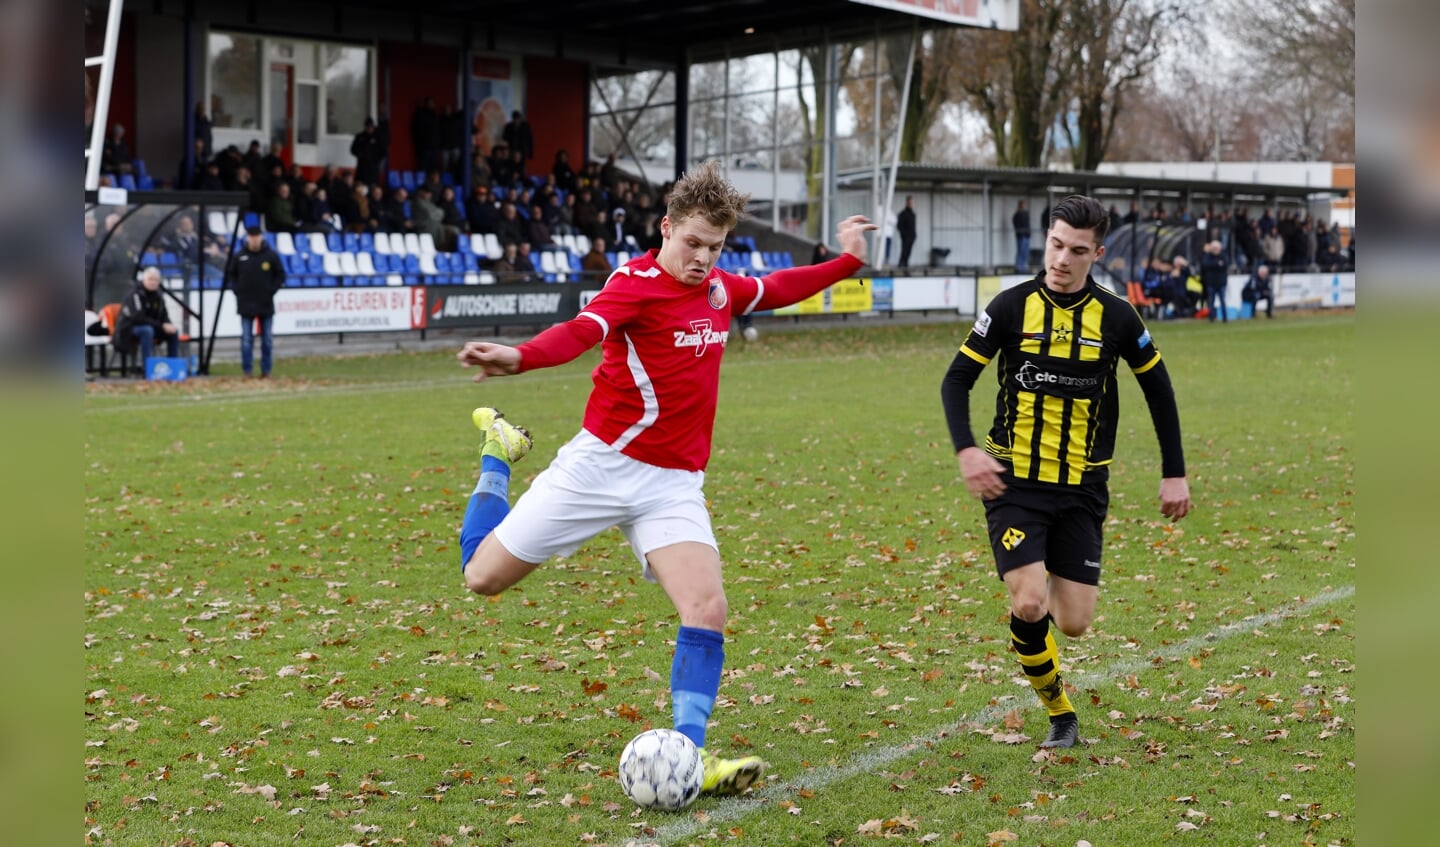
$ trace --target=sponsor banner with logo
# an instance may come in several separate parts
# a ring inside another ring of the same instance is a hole
[[[870,278],[869,283],[871,289],[872,309],[877,312],[888,312],[894,310],[894,279],[885,277]]]
[[[1327,273],[1286,273],[1278,275],[1278,280],[1272,274],[1272,289],[1275,293],[1275,307],[1320,308],[1355,307],[1355,273]]]
[[[891,308],[895,311],[940,311],[951,310],[963,313],[974,302],[976,283],[975,277],[945,276],[899,278],[892,281],[894,289]]]
[[[426,328],[434,328],[556,323],[571,319],[579,312],[580,286],[561,284],[516,284],[501,285],[429,288],[426,307]]]
[[[769,312],[756,312],[756,314],[771,314],[779,316],[802,315],[818,315],[827,313],[827,290],[818,293],[795,304],[779,308]]]
[[[279,335],[298,335],[324,333],[405,331],[425,328],[426,322],[426,288],[418,286],[408,287],[361,288],[285,288],[275,294],[274,334]],[[219,318],[213,333],[217,337],[239,337],[241,325],[232,293],[219,291],[189,292],[191,306],[204,315],[205,331],[209,333],[218,308]]]
[[[999,276],[981,276],[976,279],[974,306],[974,314],[979,314],[997,294],[1002,291],[1033,279],[1035,275],[1025,274],[1010,274]]]
[[[840,314],[849,314],[873,311],[873,290],[867,283],[866,278],[841,280],[828,289],[829,299],[829,312]]]

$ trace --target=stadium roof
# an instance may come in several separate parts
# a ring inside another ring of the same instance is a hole
[[[1077,171],[1017,168],[972,168],[919,164],[900,164],[896,176],[897,187],[930,187],[985,184],[996,188],[1077,191],[1089,194],[1101,189],[1108,194],[1143,192],[1148,194],[1185,192],[1208,195],[1235,195],[1255,197],[1281,197],[1302,199],[1318,195],[1347,196],[1350,189],[1247,182],[1200,180]],[[838,173],[838,186],[856,188],[869,186],[872,176],[871,169],[857,169]]]
[[[553,44],[558,55],[569,55],[584,45],[621,45],[622,62],[671,67],[687,56],[691,62],[820,44],[827,38],[840,39],[908,31],[917,21],[923,29],[944,25],[930,18],[850,0],[487,0],[431,0],[422,4],[409,0],[349,0],[335,14],[337,22],[368,10],[382,14],[403,16],[420,42],[433,31],[446,31],[490,47],[503,49],[511,34],[527,42],[538,36]]]

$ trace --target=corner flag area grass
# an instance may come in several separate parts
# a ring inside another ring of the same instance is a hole
[[[1355,583],[1353,313],[1284,315],[1272,321],[1152,323],[1177,389],[1195,511],[1176,525],[1158,516],[1159,453],[1147,409],[1133,377],[1121,372],[1122,411],[1097,622],[1086,637],[1058,639],[1084,742],[1072,751],[1038,752],[1047,721],[1008,647],[1008,608],[985,538],[983,512],[960,481],[939,399],[939,384],[968,324],[896,326],[882,318],[839,328],[771,333],[727,351],[707,491],[722,550],[730,609],[726,670],[707,745],[720,755],[760,754],[772,764],[764,783],[742,798],[704,797],[681,814],[643,812],[623,797],[614,772],[622,746],[644,728],[671,725],[668,680],[677,616],[614,530],[491,600],[465,592],[456,536],[479,464],[470,408],[494,404],[533,432],[537,447],[514,471],[517,496],[578,428],[597,354],[558,369],[474,385],[449,352],[281,360],[274,380],[88,386],[85,402],[83,834],[88,845],[592,845],[948,843],[970,845],[1355,844]],[[977,434],[994,410],[993,366],[971,397]]]

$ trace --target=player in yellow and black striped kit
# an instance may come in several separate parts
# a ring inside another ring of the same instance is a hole
[[[992,548],[1010,599],[1012,641],[1027,677],[1050,716],[1050,731],[1040,747],[1072,747],[1079,741],[1078,721],[1061,679],[1058,649],[1048,627],[1052,620],[1069,637],[1081,636],[1091,624],[1097,599],[1108,498],[1107,481],[1120,411],[1115,373],[1122,359],[1136,376],[1146,398],[1161,447],[1160,511],[1176,521],[1190,510],[1178,411],[1168,373],[1145,325],[1128,300],[1098,285],[1088,276],[1091,265],[1103,255],[1109,214],[1095,199],[1073,194],[1054,206],[1046,235],[1045,266],[1035,279],[1003,291],[982,311],[945,376],[941,394],[965,486],[984,502]],[[984,367],[994,360],[999,384],[995,418],[982,449],[970,428],[969,394]]]

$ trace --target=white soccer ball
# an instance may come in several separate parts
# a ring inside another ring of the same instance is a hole
[[[759,333],[757,328],[752,325],[744,328],[742,332],[743,338],[748,342],[753,342],[759,339]]]
[[[687,736],[673,729],[652,729],[637,735],[626,745],[620,757],[618,772],[620,784],[627,797],[643,808],[664,811],[679,811],[693,802],[700,793],[704,777],[704,770],[699,749]]]

